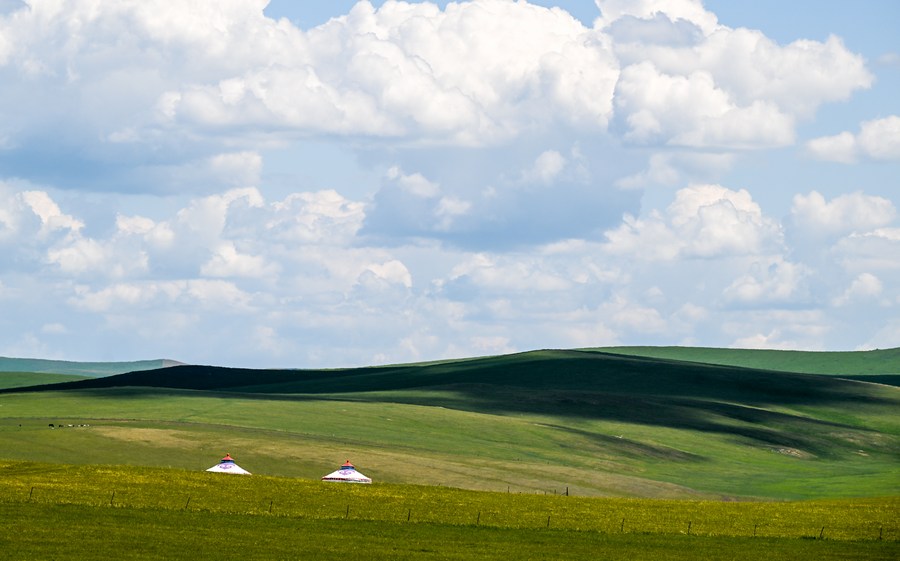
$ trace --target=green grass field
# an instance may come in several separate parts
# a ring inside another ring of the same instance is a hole
[[[125,558],[203,559],[226,555],[250,559],[315,559],[330,555],[377,559],[398,559],[424,556],[441,559],[494,559],[499,558],[562,559],[587,556],[614,559],[847,559],[894,559],[900,550],[899,499],[878,499],[776,503],[603,499],[515,493],[488,493],[430,486],[378,484],[367,486],[334,484],[289,478],[231,476],[169,469],[90,465],[79,469],[65,465],[1,462],[0,473],[0,558],[25,559],[71,558],[76,559]]]
[[[894,561],[900,552],[896,542],[874,541],[853,542],[800,538],[752,538],[673,536],[631,534],[605,534],[547,529],[531,530],[359,521],[302,519],[276,516],[223,515],[205,511],[161,511],[157,509],[106,508],[77,505],[0,505],[0,559],[31,560],[64,559],[120,559],[215,560],[234,557],[245,561],[283,559],[300,560],[341,559],[392,560],[423,559],[462,560],[517,559],[578,559],[686,561],[699,559],[740,561],[817,559],[822,561],[853,560]]]
[[[0,374],[0,559],[216,558],[238,554],[243,559],[308,559],[349,556],[371,559],[563,559],[585,557],[611,559],[898,559],[900,504],[900,388],[854,380],[863,376],[889,383],[897,351],[792,355],[698,349],[660,350],[667,356],[630,356],[622,350],[538,351],[455,361],[341,370],[255,370],[184,366],[80,379],[54,372]],[[317,480],[348,458],[377,482],[369,487],[326,484]],[[254,476],[238,477],[204,473],[227,451]]]
[[[14,388],[30,386],[37,384],[51,384],[74,381],[85,379],[84,376],[66,374],[46,373],[24,372],[6,372],[0,371],[0,389],[5,388]]]
[[[315,479],[349,456],[380,482],[432,484],[474,489],[556,492],[566,488],[577,495],[678,498],[758,498],[791,499],[878,496],[895,493],[900,479],[900,419],[896,413],[900,398],[898,388],[826,376],[779,372],[580,351],[545,351],[498,357],[416,365],[329,371],[267,371],[183,366],[80,381],[37,392],[14,388],[0,398],[0,458],[79,464],[125,464],[197,468],[230,451],[253,472]],[[48,429],[49,423],[91,426]]]
[[[744,367],[776,371],[843,376],[856,379],[865,379],[875,381],[880,379],[895,380],[900,379],[900,348],[864,351],[823,352],[752,349],[736,349],[689,347],[648,347],[626,346],[624,347],[605,347],[592,350],[616,354],[702,363]]]

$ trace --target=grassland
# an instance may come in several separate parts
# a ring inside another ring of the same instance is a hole
[[[30,386],[37,384],[51,384],[82,380],[86,377],[76,375],[49,373],[21,372],[4,372],[0,371],[0,389],[5,388],[14,388]]]
[[[632,356],[751,368],[764,370],[837,376],[897,385],[900,380],[900,348],[864,351],[823,352],[756,349],[737,349],[690,347],[651,347],[625,346],[593,349],[600,352]]]
[[[898,499],[881,499],[776,503],[595,499],[555,495],[475,492],[441,487],[381,484],[358,486],[274,477],[240,477],[167,469],[88,466],[78,469],[65,465],[1,462],[0,475],[0,558],[31,559],[139,558],[204,559],[226,555],[249,559],[317,559],[326,556],[351,556],[369,559],[437,558],[442,559],[566,559],[589,556],[610,559],[847,559],[894,559],[900,550],[900,528],[897,523]]]
[[[88,377],[107,376],[141,370],[158,369],[181,364],[176,361],[162,359],[118,362],[81,362],[27,358],[0,357],[0,372],[12,372],[65,374]]]
[[[236,555],[243,559],[314,559],[351,556],[369,559],[566,559],[578,557],[613,559],[898,559],[900,458],[900,388],[851,379],[867,375],[889,382],[892,353],[829,355],[829,372],[817,354],[791,359],[776,353],[751,369],[701,349],[677,350],[676,356],[638,356],[606,351],[546,351],[456,361],[341,370],[256,370],[184,366],[73,380],[53,373],[0,374],[0,448],[0,559],[217,558]],[[349,457],[376,485],[342,486],[317,481]],[[223,476],[202,472],[229,451],[252,477]]]
[[[379,482],[432,484],[484,490],[559,492],[566,488],[576,495],[673,498],[758,498],[791,499],[879,496],[897,493],[900,450],[900,389],[829,376],[776,372],[591,352],[546,351],[499,357],[391,367],[338,370],[250,370],[184,366],[88,380],[26,392],[19,388],[0,397],[0,458],[79,464],[121,464],[166,466],[194,469],[207,465],[228,450],[253,473],[317,479],[349,456]],[[48,430],[49,423],[91,426]]]
[[[494,559],[579,559],[681,561],[701,559],[738,561],[815,559],[821,561],[853,560],[894,561],[899,553],[895,542],[856,542],[786,538],[749,538],[608,534],[554,530],[506,529],[383,522],[308,519],[273,516],[230,516],[204,511],[161,511],[157,509],[106,508],[77,505],[0,505],[0,559],[31,560],[62,559],[119,559],[216,560],[233,557],[245,561],[283,559],[300,560],[343,559],[390,560],[431,559],[476,561]]]

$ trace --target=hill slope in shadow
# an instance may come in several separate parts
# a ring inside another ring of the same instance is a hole
[[[882,349],[863,351],[798,351],[763,349],[745,349],[663,346],[623,346],[586,349],[615,354],[656,358],[711,364],[736,366],[786,372],[831,375],[895,385],[900,385],[900,348]]]
[[[845,412],[867,407],[888,408],[900,405],[900,393],[895,389],[836,377],[779,372],[587,351],[561,351],[536,351],[511,355],[428,364],[334,370],[261,370],[185,365],[31,388],[27,391],[63,391],[129,387],[151,392],[158,388],[238,393],[264,399],[346,399],[436,406],[490,414],[524,414],[623,422],[734,435],[767,445],[802,448],[824,456],[832,446],[825,435],[836,429],[860,429],[835,420]],[[795,414],[794,408],[814,409],[816,413]],[[25,391],[17,388],[2,391]]]
[[[447,473],[459,473],[455,483],[464,487],[490,470],[496,481],[509,481],[511,468],[536,481],[565,480],[576,475],[573,465],[586,468],[594,492],[634,493],[641,496],[669,492],[642,486],[653,481],[731,494],[775,497],[832,496],[836,484],[842,494],[883,494],[894,487],[900,450],[900,389],[836,376],[774,371],[587,350],[547,350],[500,356],[419,364],[328,370],[266,370],[184,365],[58,384],[0,390],[4,412],[17,423],[33,417],[52,422],[65,418],[105,425],[86,431],[27,433],[11,427],[6,434],[12,450],[47,440],[46,455],[54,459],[74,438],[83,438],[86,446],[121,451],[102,435],[116,435],[137,451],[155,434],[168,447],[183,437],[189,454],[207,441],[233,441],[246,431],[257,455],[272,454],[271,463],[281,469],[338,447],[374,458],[390,458],[386,472],[403,481],[415,476],[413,467],[425,457]]]

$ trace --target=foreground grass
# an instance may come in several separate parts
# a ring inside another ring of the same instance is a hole
[[[137,559],[198,560],[232,558],[244,560],[301,559],[445,559],[449,560],[522,559],[690,560],[697,559],[759,560],[817,559],[823,561],[845,559],[896,560],[900,548],[896,542],[878,541],[857,542],[784,538],[749,538],[622,534],[617,535],[559,530],[531,530],[372,521],[307,519],[278,516],[235,515],[224,517],[218,512],[96,507],[82,505],[0,504],[0,559],[33,560],[60,559]]]
[[[793,503],[747,503],[606,499],[507,493],[487,493],[435,487],[377,484],[364,487],[285,478],[231,476],[179,470],[114,466],[81,466],[4,462],[0,464],[0,559],[32,560],[59,559],[260,559],[538,559],[679,560],[896,559],[900,553],[897,498]]]
[[[172,511],[200,511],[215,514],[224,520],[234,516],[280,516],[313,520],[348,520],[392,523],[490,527],[500,529],[541,530],[550,529],[611,534],[634,533],[717,537],[824,538],[831,540],[900,540],[900,498],[791,502],[746,502],[603,499],[554,495],[480,492],[430,486],[379,484],[362,486],[331,484],[313,480],[253,476],[241,477],[180,470],[110,466],[81,466],[4,462],[0,464],[0,504],[15,505],[77,505],[95,508],[124,508]]]

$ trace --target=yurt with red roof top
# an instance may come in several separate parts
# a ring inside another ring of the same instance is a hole
[[[372,480],[361,473],[347,460],[339,469],[321,478],[323,481],[370,484]]]
[[[210,472],[234,474],[240,474],[249,475],[251,473],[238,466],[230,455],[231,454],[226,454],[220,461],[218,464],[206,470],[206,471]]]

